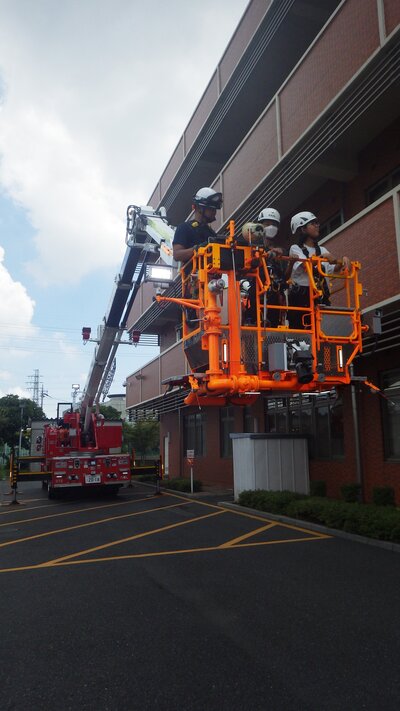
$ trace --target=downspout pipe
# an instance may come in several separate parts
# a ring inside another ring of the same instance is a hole
[[[351,395],[352,409],[354,433],[356,468],[356,481],[361,487],[361,492],[362,498],[364,498],[363,483],[363,473],[360,438],[360,428],[358,406],[357,398],[356,383],[353,379],[354,375],[354,366],[352,363],[349,367],[351,382]]]

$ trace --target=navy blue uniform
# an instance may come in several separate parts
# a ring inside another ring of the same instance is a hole
[[[215,233],[209,225],[205,223],[200,223],[194,220],[195,221],[185,222],[177,226],[174,236],[173,244],[178,244],[185,248],[193,248],[205,242],[207,242],[210,237],[215,237]]]

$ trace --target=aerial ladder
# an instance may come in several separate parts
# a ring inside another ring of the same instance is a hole
[[[130,457],[121,453],[122,437],[122,422],[107,421],[99,414],[98,407],[101,395],[110,385],[115,364],[115,354],[127,325],[128,317],[147,269],[161,258],[164,264],[173,268],[172,241],[175,230],[167,223],[165,209],[154,210],[151,206],[141,206],[130,205],[127,209],[126,252],[119,272],[115,278],[115,284],[108,309],[98,330],[96,339],[91,339],[91,328],[85,327],[81,330],[84,343],[95,340],[96,346],[79,407],[75,410],[72,403],[59,403],[56,420],[32,423],[31,456],[27,458],[13,455],[10,467],[10,482],[16,498],[17,482],[23,480],[43,480],[47,486],[50,499],[61,488],[96,486],[109,486],[115,491],[130,479]],[[23,470],[23,466],[35,463],[37,471]]]

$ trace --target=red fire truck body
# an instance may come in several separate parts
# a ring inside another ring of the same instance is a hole
[[[122,422],[106,420],[100,416],[92,415],[91,425],[87,434],[83,433],[81,425],[79,412],[67,411],[54,423],[44,425],[43,436],[43,447],[44,461],[42,466],[47,475],[49,499],[53,497],[55,491],[62,489],[75,487],[99,487],[106,486],[115,492],[130,480],[130,455],[121,453],[122,437]]]

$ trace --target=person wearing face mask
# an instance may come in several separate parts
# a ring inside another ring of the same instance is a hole
[[[267,304],[285,306],[285,297],[284,292],[286,287],[285,270],[285,266],[284,262],[275,258],[284,254],[282,248],[276,246],[276,238],[278,234],[280,223],[280,214],[275,208],[264,208],[258,216],[257,221],[264,227],[264,246],[267,251],[267,265],[271,281],[271,285],[267,293]],[[267,309],[267,319],[269,327],[276,328],[282,323],[283,315],[283,311],[276,309]]]
[[[273,208],[264,208],[258,215],[256,223],[263,227],[262,239],[262,243],[267,255],[267,267],[271,281],[271,285],[266,295],[267,299],[267,305],[276,305],[285,306],[285,301],[284,292],[286,285],[284,263],[275,258],[283,254],[283,250],[275,244],[280,224],[280,215],[278,211]],[[245,314],[245,322],[249,325],[255,325],[257,321],[256,284],[255,279],[248,279],[249,285],[247,303]],[[283,320],[283,311],[269,308],[266,315],[267,319],[266,327],[277,328]]]
[[[305,211],[295,214],[291,221],[291,232],[297,239],[297,244],[293,244],[290,249],[289,257],[297,257],[301,260],[315,255],[325,257],[329,262],[322,262],[322,268],[327,275],[335,272],[339,272],[350,267],[350,260],[345,255],[342,259],[336,260],[327,249],[318,245],[320,227],[317,217],[311,212]],[[310,307],[310,284],[304,261],[293,261],[291,276],[292,283],[289,290],[288,301],[289,306],[300,307]],[[325,305],[330,305],[329,296],[329,288],[326,279],[319,274],[316,267],[314,267],[314,279],[323,293],[318,302]],[[303,316],[308,312],[288,310],[289,328],[304,330]]]

